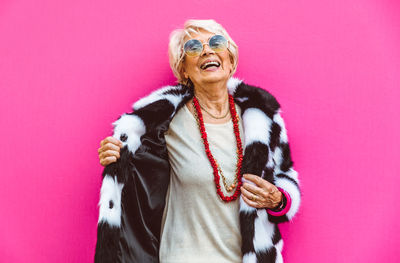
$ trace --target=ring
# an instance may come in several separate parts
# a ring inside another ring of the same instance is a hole
[[[253,195],[251,199],[252,201],[256,201],[257,200],[257,196],[255,195]]]

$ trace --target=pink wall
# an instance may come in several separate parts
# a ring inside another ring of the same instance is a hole
[[[285,262],[365,262],[400,262],[399,177],[400,87],[400,5],[398,1],[346,0],[326,1],[317,0],[303,1],[206,1],[48,1],[18,0],[0,2],[0,35],[1,143],[0,158],[2,166],[0,189],[1,210],[0,217],[0,262],[93,262],[96,237],[97,209],[102,167],[98,164],[97,151],[100,140],[111,133],[111,123],[122,113],[130,110],[131,103],[139,97],[162,85],[175,83],[168,65],[167,46],[169,33],[189,18],[213,18],[225,26],[239,46],[240,54],[237,77],[267,89],[279,99],[287,125],[296,169],[299,173],[304,195],[301,210],[293,222],[281,225],[285,242],[284,253]]]

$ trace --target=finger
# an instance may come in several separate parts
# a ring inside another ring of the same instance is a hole
[[[106,166],[111,163],[116,162],[117,160],[115,156],[109,156],[111,157],[107,157],[103,159],[100,161],[101,165]]]
[[[102,152],[104,152],[110,150],[111,150],[115,151],[120,152],[120,148],[114,144],[110,143],[106,143],[108,144],[104,145],[98,149],[99,156]]]
[[[242,187],[246,190],[250,192],[256,194],[254,195],[260,196],[265,198],[266,197],[265,195],[266,191],[264,189],[259,187],[255,185],[253,185],[249,183],[244,183]]]
[[[269,184],[271,185],[264,187],[266,188],[261,188],[257,186],[248,183],[244,183],[243,186],[247,190],[258,195],[264,201],[270,199],[276,199],[277,196],[279,191],[277,187],[275,185]]]
[[[262,187],[263,187],[265,182],[268,182],[266,181],[260,177],[256,175],[250,174],[245,174],[243,175],[245,179],[250,181],[257,185],[257,186]]]
[[[99,157],[102,158],[104,158],[114,156],[117,158],[121,157],[120,156],[120,153],[116,151],[110,150],[106,150],[108,151],[105,151],[101,153],[100,153]]]
[[[275,185],[260,177],[252,174],[244,174],[244,178],[252,182],[258,186],[259,187],[267,191],[267,192],[271,192],[276,188]]]
[[[102,140],[101,139],[100,146],[106,145],[105,144],[107,143],[110,136],[108,137],[107,137]]]
[[[110,150],[118,151],[118,152],[120,151],[120,147],[117,145],[113,143],[110,142],[106,144],[103,147],[103,151]]]
[[[241,189],[242,195],[243,195],[248,199],[253,201],[253,197],[254,198],[256,198],[257,199],[255,200],[254,201],[254,202],[257,201],[258,198],[259,201],[260,199],[260,197],[254,193],[251,192],[247,190],[242,186]]]
[[[107,137],[103,140],[101,141],[100,145],[102,146],[108,143],[111,143],[116,145],[122,147],[123,145],[121,141],[117,139],[112,136],[109,136]]]
[[[243,194],[242,196],[243,200],[250,206],[256,208],[261,208],[261,205],[256,202],[251,200],[245,196]]]
[[[121,141],[111,136],[108,136],[110,137],[106,137],[108,138],[108,142],[110,142],[118,146],[122,147],[123,145]]]

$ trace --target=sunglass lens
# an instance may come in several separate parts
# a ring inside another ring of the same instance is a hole
[[[184,48],[185,53],[189,56],[199,56],[202,51],[203,46],[201,42],[200,41],[195,39],[190,39],[192,40],[189,40],[185,43]]]
[[[210,48],[211,48],[216,52],[220,52],[224,51],[227,47],[228,46],[228,42],[226,38],[224,36],[220,35],[214,35],[214,36],[210,38],[209,43]]]

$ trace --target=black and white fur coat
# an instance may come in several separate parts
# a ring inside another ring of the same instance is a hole
[[[124,114],[115,122],[113,136],[124,142],[118,161],[107,166],[104,170],[100,196],[98,228],[95,262],[159,262],[160,229],[166,194],[170,178],[170,169],[164,133],[168,130],[169,123],[180,108],[193,97],[193,89],[182,85],[164,87],[139,100],[133,104],[133,112]],[[240,197],[240,224],[242,240],[243,263],[283,262],[281,254],[283,243],[277,223],[291,220],[298,211],[301,197],[297,172],[293,168],[288,139],[284,122],[280,114],[280,105],[270,93],[260,88],[248,85],[235,78],[228,80],[228,91],[234,98],[236,104],[241,108],[244,133],[244,157],[241,172],[258,175],[288,192],[292,200],[290,210],[283,216],[277,217],[269,215],[265,209],[256,209],[249,206]]]

